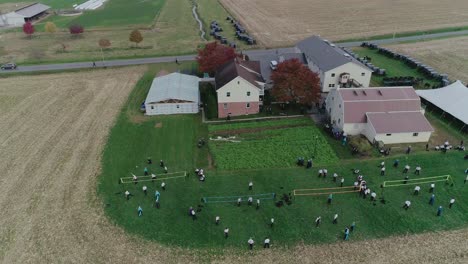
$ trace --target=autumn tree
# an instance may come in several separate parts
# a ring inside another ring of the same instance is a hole
[[[219,42],[211,42],[206,45],[203,49],[198,49],[198,55],[196,59],[198,63],[200,71],[212,74],[222,65],[231,60],[235,58],[236,56],[235,50],[231,47],[226,46],[218,43]]]
[[[318,75],[310,70],[308,67],[303,64],[297,59],[290,59],[278,64],[277,69],[272,73],[271,78],[273,82],[272,94],[278,101],[302,104],[307,105],[311,105],[319,101],[320,95],[320,80]]]
[[[53,32],[54,34],[57,30],[57,29],[56,25],[52,22],[47,22],[45,25],[45,31],[52,34]]]
[[[84,33],[84,29],[83,26],[82,26],[78,24],[74,24],[69,27],[70,34],[72,34],[72,36],[78,36],[83,33]]]
[[[134,42],[137,47],[139,43],[143,41],[143,37],[140,31],[138,30],[134,30],[130,33],[129,40],[130,42]]]
[[[101,53],[103,62],[104,62],[104,58],[103,49],[109,48],[111,45],[111,44],[110,40],[106,39],[100,39],[98,42],[99,45],[101,49]]]
[[[23,26],[23,32],[31,38],[34,32],[35,32],[35,28],[34,27],[31,23],[31,22],[27,21],[29,22],[26,22]]]

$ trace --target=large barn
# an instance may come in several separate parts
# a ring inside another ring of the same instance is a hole
[[[4,14],[0,14],[0,26],[10,26],[8,27],[22,26],[25,22],[32,21],[36,20],[45,15],[50,8],[49,6],[39,3],[36,3],[23,7],[11,12]]]
[[[158,115],[179,114],[198,113],[199,109],[199,84],[200,78],[190,75],[183,74],[175,72],[164,76],[156,77],[153,81],[146,99],[145,102],[146,115]]]
[[[412,87],[379,87],[377,88],[360,88],[332,89],[326,99],[326,108],[331,122],[334,129],[341,131],[350,135],[357,135],[361,134],[367,137],[370,142],[382,142],[386,144],[412,143],[421,142],[428,142],[431,135],[434,130],[424,115],[424,111],[421,107],[420,98]]]

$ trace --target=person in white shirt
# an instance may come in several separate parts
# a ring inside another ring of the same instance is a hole
[[[265,238],[264,243],[264,248],[270,248],[270,240],[267,236],[267,238]]]
[[[219,215],[218,217],[217,215],[215,218],[215,224],[218,225],[219,225],[220,219]]]
[[[415,170],[415,174],[418,175],[420,175],[421,167],[418,165]]]
[[[142,189],[145,195],[147,195],[147,186],[143,186]]]
[[[191,214],[191,215],[194,221],[195,220],[198,218],[196,218],[196,214],[195,210],[192,209]]]
[[[321,222],[321,216],[317,217],[315,221],[316,227],[320,227],[319,226]]]
[[[166,190],[165,187],[166,186],[165,182],[162,182],[161,185],[162,190]]]
[[[385,167],[383,167],[382,166],[380,175],[383,176],[385,175]]]
[[[344,183],[344,177],[342,177],[340,182],[340,186],[343,187]]]
[[[385,167],[385,162],[383,160],[380,165],[381,168]]]
[[[449,206],[449,208],[450,210],[455,202],[455,200],[453,197],[450,201]]]
[[[156,180],[156,175],[155,174],[151,174],[151,178],[154,183],[155,178]]]
[[[256,202],[256,209],[258,210],[260,207],[260,199],[257,199]]]
[[[411,205],[411,203],[408,199],[407,201],[405,201],[403,208],[407,210],[407,208],[408,210]]]
[[[332,222],[333,224],[337,224],[338,222],[338,214],[335,214]]]
[[[324,178],[327,177],[327,173],[328,173],[327,169],[323,169],[323,176]]]
[[[254,198],[250,197],[248,199],[248,204],[249,206],[252,205],[253,201],[253,199]]]
[[[371,200],[373,201],[377,200],[376,199],[377,194],[374,192],[372,192],[371,195]]]
[[[132,174],[132,179],[135,184],[139,183],[138,182],[138,179],[136,175]]]
[[[237,205],[240,206],[241,204],[242,199],[239,197],[237,201]]]
[[[130,194],[131,193],[127,190],[126,192],[125,190],[125,196],[127,200],[129,200]]]
[[[435,186],[435,184],[433,183],[431,184],[430,185],[430,193],[433,193]]]
[[[249,247],[249,249],[252,250],[254,245],[254,240],[251,238],[250,237],[248,241]]]
[[[420,191],[421,187],[420,186],[416,186],[414,189],[414,195],[418,195]]]
[[[337,180],[338,175],[339,174],[335,173],[333,175],[333,181],[336,182]]]
[[[274,218],[271,218],[270,222],[270,226],[273,227],[275,220]]]
[[[248,187],[249,185],[249,190],[252,190],[253,188],[253,183],[254,182],[250,181]]]
[[[321,168],[318,172],[318,177],[322,177],[323,175],[323,171]]]
[[[226,227],[224,230],[224,235],[226,239],[228,238],[229,230],[230,229]]]
[[[410,167],[409,165],[405,165],[405,167],[403,173],[407,173],[409,171]]]

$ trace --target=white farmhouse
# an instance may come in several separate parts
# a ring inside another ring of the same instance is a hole
[[[326,110],[334,129],[341,131],[350,135],[356,135],[363,134],[371,143],[381,141],[385,144],[412,143],[413,142],[427,142],[434,130],[424,115],[424,111],[421,107],[420,98],[412,87],[380,87],[376,88],[364,88],[332,89],[326,99]]]
[[[199,84],[200,78],[190,75],[183,74],[175,72],[164,76],[156,77],[153,81],[145,102],[146,115],[156,115],[179,114],[198,113],[199,109]]]
[[[236,116],[254,114],[259,113],[260,106],[262,105],[262,100],[264,93],[264,82],[260,72],[260,63],[257,61],[245,61],[238,59],[234,59],[234,60],[225,64],[216,72],[215,79],[217,91],[218,111],[218,117],[223,118],[229,116]]]
[[[299,51],[303,53],[310,69],[319,74],[321,84],[322,92],[328,92],[333,88],[356,87],[368,87],[371,80],[372,70],[335,45],[317,36],[313,36],[298,43],[296,47]]]

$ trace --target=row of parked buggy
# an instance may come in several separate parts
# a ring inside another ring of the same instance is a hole
[[[379,53],[395,59],[401,60],[409,66],[413,68],[417,68],[421,72],[428,77],[441,81],[443,86],[450,84],[447,74],[443,74],[439,73],[431,67],[409,56],[398,53],[386,48],[380,47],[374,43],[364,42],[360,45],[363,47],[367,47],[371,49],[377,49]]]
[[[370,69],[372,70],[374,74],[381,76],[385,76],[386,74],[386,69],[380,68],[376,66],[371,63],[371,58],[366,56],[362,58],[360,57],[350,49],[344,48],[343,50],[349,54],[351,56],[365,65]]]
[[[415,86],[422,82],[424,80],[421,78],[416,78],[412,76],[400,76],[398,77],[385,77],[383,78],[383,82],[385,86]]]
[[[247,34],[245,29],[241,24],[230,17],[227,17],[226,20],[229,20],[233,25],[236,31],[236,35],[237,39],[241,41],[245,41],[248,45],[254,45],[256,44],[256,40],[252,37]],[[210,27],[210,35],[211,35],[222,43],[230,46],[234,48],[238,47],[237,46],[235,42],[229,42],[227,38],[222,35],[223,29],[216,20],[215,20],[211,22]]]

